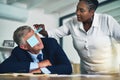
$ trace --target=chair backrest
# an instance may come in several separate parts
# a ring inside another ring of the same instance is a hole
[[[5,60],[5,56],[0,52],[0,63],[1,63]]]

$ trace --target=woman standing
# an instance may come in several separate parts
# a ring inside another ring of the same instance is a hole
[[[79,55],[81,60],[81,72],[82,74],[97,73],[110,73],[117,72],[117,68],[116,67],[113,71],[113,61],[112,44],[111,38],[113,38],[117,41],[119,42],[120,40],[120,26],[116,20],[111,16],[106,14],[99,14],[95,13],[96,8],[97,10],[98,5],[98,1],[96,0],[79,0],[76,11],[77,18],[74,18],[65,23],[63,26],[56,29],[50,31],[46,31],[44,25],[40,24],[41,25],[37,24],[34,25],[37,30],[40,26],[44,29],[39,33],[43,35],[43,36],[54,37],[54,38],[59,37],[57,38],[63,37],[69,35],[71,35],[72,36],[74,48],[75,48]]]

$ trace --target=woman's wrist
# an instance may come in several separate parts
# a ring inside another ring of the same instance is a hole
[[[47,31],[43,31],[39,32],[39,33],[46,37],[48,37],[48,35]]]

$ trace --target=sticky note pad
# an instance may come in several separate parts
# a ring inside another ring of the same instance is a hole
[[[35,36],[34,34],[32,37],[31,37],[27,40],[28,44],[32,47],[34,46],[39,42]]]
[[[36,33],[38,33],[43,29],[39,27],[35,32]]]

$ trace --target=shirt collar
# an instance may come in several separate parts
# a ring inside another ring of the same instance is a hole
[[[99,17],[97,13],[94,13],[94,17],[92,25],[94,27],[98,27],[99,25]]]
[[[41,54],[43,55],[42,50],[39,50],[41,51],[37,54],[32,54],[32,53],[28,51],[28,52],[34,61],[40,53]]]
[[[97,13],[94,13],[94,17],[93,22],[91,27],[98,27],[99,25],[99,17]],[[77,27],[78,25],[80,29],[84,30],[83,25],[83,23],[78,21],[76,22],[78,22]]]

